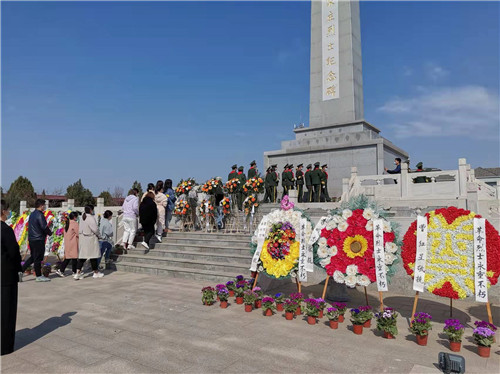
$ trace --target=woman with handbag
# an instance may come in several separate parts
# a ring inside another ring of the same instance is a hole
[[[83,214],[79,229],[79,249],[77,269],[77,273],[74,277],[75,280],[83,279],[83,274],[81,270],[86,260],[89,259],[94,273],[92,278],[101,278],[105,275],[98,271],[97,261],[101,254],[99,243],[99,230],[94,214],[94,208],[91,204],[85,207],[85,213]]]

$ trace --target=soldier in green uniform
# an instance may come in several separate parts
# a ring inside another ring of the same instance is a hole
[[[297,165],[296,176],[296,184],[298,192],[298,202],[302,203],[303,201],[303,195],[304,177],[304,173],[302,170],[303,166],[302,162],[301,164]]]
[[[272,199],[271,196],[272,192],[270,189],[270,179],[271,167],[268,167],[266,171],[266,174],[264,178],[264,183],[265,193],[263,202],[265,203],[269,203]]]
[[[248,172],[248,179],[250,179],[255,177],[259,174],[258,173],[256,166],[256,162],[255,160],[251,162],[250,165],[251,166]]]
[[[320,202],[321,188],[321,178],[322,172],[320,169],[320,162],[316,162],[314,165],[314,169],[311,173],[311,180],[314,190],[314,202]]]
[[[305,174],[305,182],[307,189],[307,196],[305,200],[305,202],[313,202],[313,188],[311,176],[312,172],[312,165],[310,164],[308,164],[306,168],[307,168],[307,170]]]
[[[287,195],[288,195],[289,185],[289,180],[288,169],[289,165],[287,164],[286,164],[282,173],[282,178],[281,176],[283,191],[282,198]]]
[[[243,187],[247,180],[245,175],[243,171],[244,171],[244,166],[239,166],[236,178],[238,178],[240,182],[238,189],[237,196],[237,200],[238,208],[241,212],[243,209],[244,194]]]
[[[228,181],[237,177],[237,165],[235,164],[231,167],[232,169],[228,176]]]
[[[294,166],[293,164],[289,164],[288,167],[289,190],[293,190],[295,186],[295,176],[293,172],[293,168]]]
[[[277,201],[277,189],[279,182],[279,178],[278,174],[276,170],[277,166],[278,165],[274,164],[272,165],[271,166],[271,177],[270,188],[272,189],[271,202],[274,203]]]
[[[321,201],[323,201],[330,202],[331,200],[329,196],[328,189],[327,184],[328,186],[328,181],[327,164],[323,164],[321,168]]]

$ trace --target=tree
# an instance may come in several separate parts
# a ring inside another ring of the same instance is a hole
[[[64,194],[64,189],[61,187],[57,187],[52,190],[52,195],[60,196]]]
[[[119,186],[115,186],[112,196],[113,198],[118,199],[123,198],[124,196],[124,190],[123,188]]]
[[[20,201],[27,201],[27,207],[33,207],[37,196],[30,180],[20,175],[11,185],[6,195],[6,200],[12,210],[19,214]]]
[[[104,199],[104,206],[112,206],[114,205],[114,201],[112,196],[110,192],[108,191],[104,191],[100,193],[99,197]]]
[[[132,189],[136,188],[140,191],[139,192],[138,196],[142,196],[143,192],[142,188],[141,183],[136,180],[136,182],[135,180],[131,188]]]
[[[88,205],[95,205],[95,200],[94,200],[92,192],[84,187],[80,178],[78,181],[71,185],[67,187],[66,198],[75,200],[75,206],[82,207]]]

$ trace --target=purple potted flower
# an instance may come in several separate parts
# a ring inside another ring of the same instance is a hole
[[[465,326],[461,324],[458,319],[445,319],[445,325],[443,331],[447,336],[449,340],[450,346],[450,350],[455,352],[459,352],[461,348],[461,344],[463,333],[464,335]]]
[[[270,297],[264,297],[262,300],[262,304],[263,314],[266,316],[272,316],[275,309],[275,304],[274,306],[275,301],[274,298]]]

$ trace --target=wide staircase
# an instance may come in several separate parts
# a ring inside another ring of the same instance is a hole
[[[129,250],[127,254],[117,255],[115,265],[117,270],[161,276],[179,277],[220,282],[229,280],[240,274],[248,275],[251,262],[250,245],[250,234],[242,234],[191,232],[177,232],[173,231],[163,238],[161,243],[155,244],[154,249],[147,251],[139,242],[135,243],[136,249]]]

